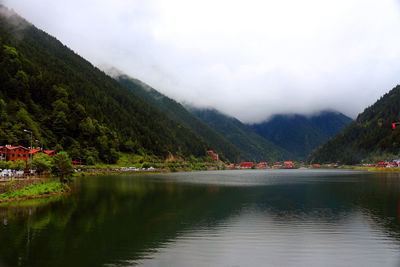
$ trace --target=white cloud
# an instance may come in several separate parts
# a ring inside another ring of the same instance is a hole
[[[324,109],[336,109],[353,117],[398,83],[400,79],[400,37],[397,32],[400,27],[400,16],[397,2],[393,0],[302,0],[259,1],[255,0],[204,0],[200,1],[182,0],[117,0],[113,1],[93,0],[71,0],[60,3],[50,0],[6,0],[5,4],[15,10],[34,24],[55,36],[74,50],[98,66],[112,65],[151,85],[160,91],[178,100],[202,106],[211,106],[247,122],[260,121],[275,113],[309,113]]]

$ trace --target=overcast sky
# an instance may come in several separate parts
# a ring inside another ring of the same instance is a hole
[[[203,107],[214,107],[245,122],[261,121],[276,113],[299,113],[308,114],[325,109],[334,109],[354,117],[400,82],[400,0],[196,0],[67,0],[63,1],[45,0],[3,0],[5,4],[34,24],[57,38],[76,52],[103,69],[114,66],[131,76],[139,79],[165,94],[179,101]]]

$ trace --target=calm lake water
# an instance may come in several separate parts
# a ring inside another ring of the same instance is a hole
[[[23,207],[0,206],[0,266],[233,266],[400,266],[400,174],[378,174],[351,171],[305,170],[250,170],[245,171],[231,171],[109,176],[83,178],[76,180],[74,187],[76,192],[68,196],[27,202]]]

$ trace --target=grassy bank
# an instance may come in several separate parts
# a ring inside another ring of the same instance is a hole
[[[400,173],[400,168],[386,168],[370,167],[355,167],[354,169],[367,171],[376,172],[387,172],[396,173]]]
[[[69,186],[60,182],[50,181],[52,182],[46,182],[28,186],[18,190],[11,190],[4,193],[0,195],[0,202],[5,202],[10,201],[30,199],[53,195],[61,194],[69,191]]]
[[[372,167],[356,166],[348,165],[344,165],[339,167],[338,169],[350,169],[364,171],[376,172],[395,173],[400,173],[400,168],[390,168]]]

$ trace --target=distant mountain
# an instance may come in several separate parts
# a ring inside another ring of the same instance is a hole
[[[199,109],[192,107],[187,107],[189,111],[190,111],[198,117],[204,122],[223,136],[231,142],[243,152],[248,160],[257,161],[268,161],[270,162],[278,160],[288,160],[293,159],[293,155],[292,155],[283,149],[273,144],[253,131],[251,128],[234,118],[223,114],[214,109]]]
[[[111,163],[118,159],[118,151],[133,153],[154,155],[162,159],[170,154],[185,156],[203,156],[210,145],[188,128],[182,126],[149,104],[112,78],[72,51],[56,39],[35,27],[13,12],[0,4],[0,139],[2,144],[16,144],[29,145],[30,136],[23,129],[33,130],[34,140],[38,139],[46,148],[67,150],[73,157],[93,162],[100,160]],[[40,145],[35,140],[34,145]]]
[[[231,161],[236,162],[246,158],[244,154],[230,142],[203,122],[197,117],[188,111],[180,104],[174,100],[160,93],[146,84],[138,80],[122,74],[114,75],[117,81],[148,103],[162,112],[168,115],[171,119],[188,128],[200,136],[214,148],[218,152]]]
[[[321,145],[337,133],[344,129],[352,120],[352,119],[339,112],[325,111],[314,116],[309,117],[302,115],[295,114],[293,115],[276,115],[266,122],[251,125],[250,127],[257,133],[278,146],[294,154],[296,158],[304,160],[312,151],[314,149]]]
[[[358,163],[364,159],[374,161],[381,159],[390,159],[400,156],[400,127],[393,131],[392,126],[392,122],[399,122],[400,118],[400,86],[397,86],[378,100],[375,104],[365,109],[362,113],[358,115],[357,119],[338,134],[316,150],[308,159],[312,162],[334,162],[339,161],[343,163]]]

